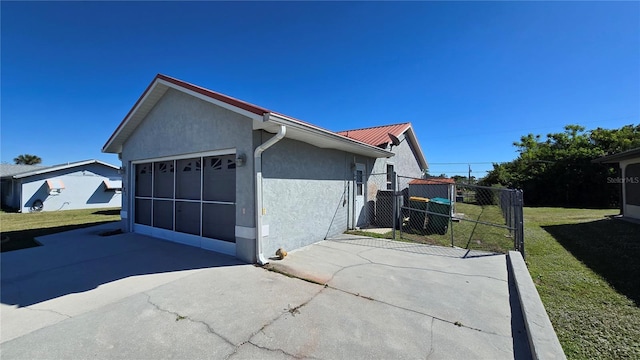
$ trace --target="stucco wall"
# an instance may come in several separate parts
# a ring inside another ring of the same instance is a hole
[[[399,175],[409,177],[418,178],[422,177],[422,169],[417,159],[414,151],[408,138],[404,134],[398,139],[401,141],[399,146],[393,146],[392,152],[396,155],[388,160],[394,164],[394,168]]]
[[[268,234],[263,241],[263,252],[267,257],[272,256],[279,247],[291,250],[322,240],[330,236],[346,231],[353,205],[351,194],[353,187],[353,174],[352,163],[358,162],[367,164],[367,172],[370,173],[373,159],[360,157],[336,150],[318,148],[311,145],[288,139],[283,139],[263,154],[263,203],[265,211],[263,221],[268,227]],[[266,141],[267,136],[259,141]]]
[[[122,162],[131,170],[131,161],[198,153],[224,149],[232,150],[239,154],[246,154],[247,162],[245,166],[236,168],[236,225],[253,227],[255,223],[253,213],[254,200],[253,195],[253,159],[252,120],[236,113],[172,89],[169,89],[126,142],[123,147]],[[127,171],[125,182],[126,189],[130,188],[131,171]],[[130,203],[126,200],[122,210],[128,211]],[[126,191],[125,198],[129,199],[130,194]]]
[[[21,212],[29,212],[34,202],[38,200],[43,202],[43,211],[50,211],[93,208],[108,208],[121,206],[121,195],[112,190],[107,190],[103,182],[111,178],[119,180],[121,176],[116,169],[97,164],[91,164],[69,169],[56,171],[20,179],[22,196]],[[51,194],[45,182],[50,179],[59,179],[64,183],[65,189],[58,194]]]

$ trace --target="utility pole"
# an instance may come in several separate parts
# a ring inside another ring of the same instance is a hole
[[[472,171],[470,167],[470,164],[468,164],[468,183],[471,184],[471,171]]]

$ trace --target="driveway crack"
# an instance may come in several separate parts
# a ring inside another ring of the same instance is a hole
[[[72,318],[72,316],[67,314],[62,313],[55,310],[49,309],[44,309],[30,308],[32,307],[24,306],[26,307],[22,307],[22,308],[34,311],[48,312],[52,313],[68,318]]]
[[[462,324],[460,321],[453,321],[442,318],[426,313],[390,303],[364,295],[335,287],[329,284],[335,275],[341,271],[349,268],[368,264],[357,264],[355,265],[351,265],[337,271],[331,279],[324,284],[324,288],[328,288],[368,300],[373,301],[402,310],[408,311],[429,317],[453,325],[466,328],[480,332],[498,336],[505,337],[506,335],[499,334],[494,332],[488,331]],[[293,309],[288,309],[294,316],[297,311],[316,297],[323,290],[321,290],[306,302]],[[293,274],[283,272],[282,270],[275,271],[282,275],[299,279],[305,281],[310,281],[306,279]],[[256,334],[275,321],[282,315],[273,320],[251,336],[249,340]],[[385,264],[377,264],[381,266]],[[421,270],[427,270],[426,268]]]
[[[434,351],[434,343],[433,345],[434,337],[434,326],[435,318],[432,317],[431,319],[430,332],[430,346],[429,351],[426,356],[426,359],[428,360],[433,353]]]
[[[190,322],[200,324],[204,326],[208,332],[220,338],[235,348],[237,346],[232,341],[218,333],[213,329],[211,325],[206,322],[202,320],[197,320],[192,318],[188,316],[182,315],[177,312],[172,311],[161,307],[157,304],[152,301],[150,295],[146,293],[142,293],[147,296],[147,303],[154,307],[158,311],[173,315],[176,317],[175,320],[176,321],[186,320]]]
[[[259,348],[273,352],[278,352],[297,359],[315,359],[312,357],[291,354],[279,348],[270,348],[256,344],[252,340],[255,336],[262,332],[265,337],[269,337],[264,331],[265,329],[284,316],[288,313],[295,317],[296,314],[300,314],[300,310],[318,296],[328,285],[324,285],[322,288],[306,301],[297,306],[293,307],[289,304],[288,308],[282,310],[284,311],[269,321],[256,331],[249,335],[248,339],[235,347],[234,351],[224,359],[227,360],[234,356],[238,352],[239,348],[248,343]],[[282,273],[278,271],[277,273],[281,273],[283,275],[291,277],[292,275]],[[308,281],[305,279],[299,279],[301,280]],[[299,278],[294,276],[292,277]]]

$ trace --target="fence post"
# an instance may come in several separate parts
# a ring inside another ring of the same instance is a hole
[[[395,241],[396,240],[396,236],[397,208],[397,174],[394,169],[392,176],[392,229],[392,237]]]
[[[516,231],[519,250],[521,252],[523,259],[525,258],[524,235],[524,230],[523,207],[523,190],[516,190],[517,206],[515,210],[517,220],[516,223],[517,228]]]

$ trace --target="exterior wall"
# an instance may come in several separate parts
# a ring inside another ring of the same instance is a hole
[[[20,190],[22,194],[20,208],[21,212],[30,212],[31,207],[36,200],[41,200],[44,206],[42,211],[51,211],[76,209],[121,207],[121,194],[113,190],[106,190],[104,180],[114,179],[119,180],[121,176],[116,169],[97,164],[91,164],[29,177],[15,180],[17,184],[21,184]],[[45,180],[59,179],[64,183],[65,189],[58,194],[51,194]]]
[[[640,158],[620,161],[620,167],[622,170],[622,178],[626,180],[622,185],[624,216],[634,218],[640,220],[640,205],[635,205],[629,204],[628,191],[629,187],[640,187],[640,183],[637,181],[640,181],[635,174],[629,173],[627,167],[633,164],[640,164]],[[636,189],[635,191],[640,191],[640,190]]]
[[[335,150],[318,148],[308,144],[285,138],[263,153],[263,203],[265,214],[262,221],[268,230],[263,240],[263,252],[266,257],[274,256],[276,250],[281,247],[287,250],[291,250],[302,247],[346,231],[350,223],[353,209],[353,199],[352,195],[354,174],[352,164],[363,163],[367,165],[367,177],[375,159],[361,157]],[[268,140],[266,135],[260,142]]]
[[[255,235],[253,157],[252,120],[236,113],[175,90],[169,89],[123,146],[122,161],[127,170],[123,180],[123,190],[122,226],[124,231],[131,231],[131,220],[134,214],[130,212],[133,195],[130,191],[133,174],[132,161],[152,159],[163,157],[174,157],[179,155],[194,154],[217,150],[224,150],[246,155],[246,165],[236,168],[236,257],[249,262],[255,261]]]

